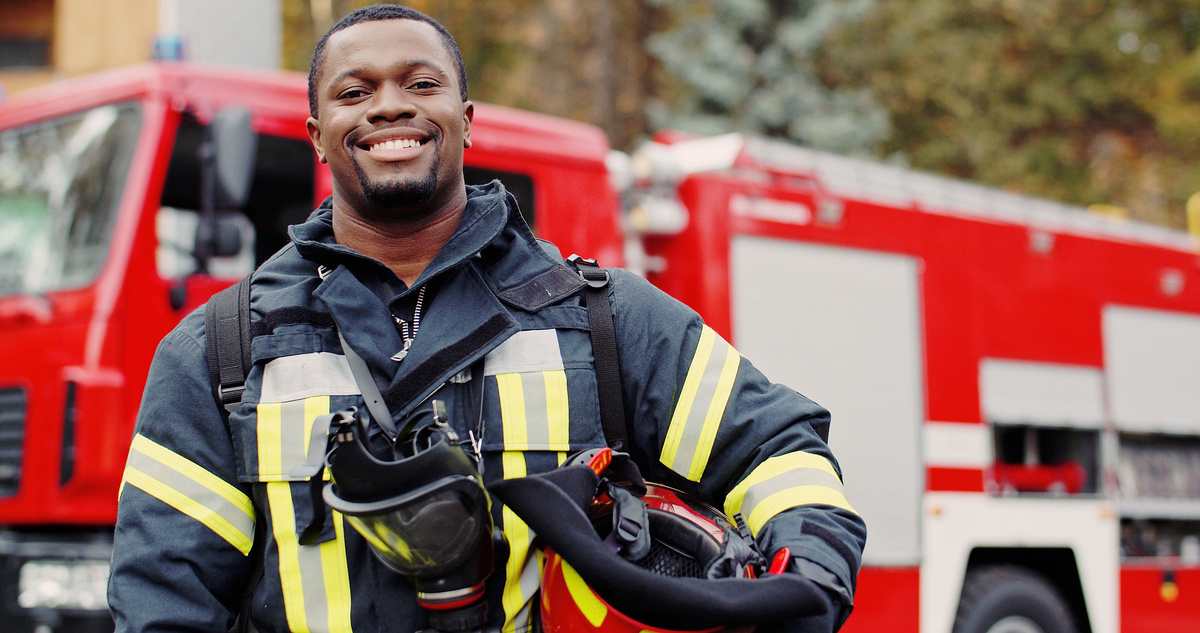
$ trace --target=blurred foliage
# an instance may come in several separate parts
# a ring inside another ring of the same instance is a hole
[[[892,116],[893,131],[877,151],[908,161],[914,167],[946,173],[1012,190],[1085,205],[1100,203],[1124,207],[1133,218],[1183,227],[1185,201],[1200,185],[1200,0],[884,0],[864,22],[842,31],[822,52],[819,66],[823,79],[831,85],[869,87]]]
[[[590,122],[603,127],[615,148],[626,149],[658,128],[670,127],[704,134],[740,131],[787,138],[815,147],[849,153],[868,152],[919,168],[1070,203],[1121,208],[1140,219],[1182,227],[1185,200],[1200,187],[1200,0],[607,0],[411,0],[409,4],[439,20],[454,33],[465,56],[472,99]],[[370,0],[285,0],[285,66],[305,72],[316,37],[342,16]]]
[[[705,134],[738,131],[786,137],[826,149],[861,152],[877,144],[887,131],[887,116],[864,87],[826,90],[817,79],[812,57],[834,29],[861,16],[876,0],[494,0],[484,3],[468,0],[411,0],[408,4],[442,22],[456,37],[467,67],[472,99],[541,112],[597,124],[606,131],[614,148],[627,149],[657,129],[671,127]],[[285,67],[306,72],[317,37],[348,12],[371,3],[367,0],[285,0]]]
[[[876,0],[648,0],[669,11],[671,27],[648,38],[646,47],[670,75],[667,88],[649,103],[652,127],[672,127],[704,134],[738,131],[790,139],[817,148],[846,153],[865,153],[888,134],[888,116],[865,87],[827,87],[818,76],[813,57],[837,28],[859,21],[874,5]]]
[[[625,148],[646,135],[645,98],[654,92],[651,82],[652,63],[643,52],[642,42],[659,23],[658,12],[640,0],[607,0],[599,3],[586,0],[412,0],[405,3],[437,19],[453,33],[466,63],[472,100],[531,110],[597,124],[607,132],[614,147]],[[368,0],[284,0],[285,21],[284,56],[287,69],[307,71],[315,41],[339,18],[357,8],[374,3]]]

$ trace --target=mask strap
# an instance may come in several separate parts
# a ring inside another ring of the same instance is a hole
[[[360,390],[372,419],[381,427],[391,440],[396,440],[397,430],[392,416],[385,403],[382,395],[365,361],[352,349],[338,328],[339,339],[352,374]]]

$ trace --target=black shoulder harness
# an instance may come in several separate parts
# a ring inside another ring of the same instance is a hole
[[[252,275],[248,275],[236,284],[212,295],[206,304],[205,319],[205,335],[208,364],[215,399],[229,412],[234,411],[240,403],[246,379],[252,365],[251,353],[250,290]]]
[[[615,331],[607,288],[611,282],[609,274],[593,260],[573,255],[566,260],[579,276],[571,275],[565,268],[557,268],[505,293],[507,301],[525,309],[536,309],[583,287],[588,311],[603,429],[607,444],[615,450],[630,451],[622,397]],[[206,349],[214,399],[230,413],[238,407],[252,363],[251,352],[250,288],[252,275],[248,275],[236,284],[213,295],[207,302],[205,317]]]

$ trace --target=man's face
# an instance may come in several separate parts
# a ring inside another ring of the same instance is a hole
[[[318,119],[308,119],[308,133],[320,160],[330,166],[336,198],[362,214],[369,208],[386,209],[428,204],[431,211],[462,192],[462,150],[470,146],[470,129],[474,106],[460,98],[454,60],[435,29],[425,22],[403,19],[387,19],[356,24],[330,36],[317,85]]]

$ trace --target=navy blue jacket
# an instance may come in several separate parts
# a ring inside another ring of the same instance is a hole
[[[369,366],[392,413],[400,419],[434,395],[447,403],[451,423],[464,438],[475,421],[466,370],[484,358],[483,475],[489,481],[555,469],[572,451],[604,446],[586,309],[578,292],[560,296],[574,273],[535,239],[501,184],[469,188],[466,212],[456,232],[410,289],[383,265],[334,242],[328,202],[291,230],[292,242],[260,267],[252,283],[253,365],[240,407],[226,418],[213,396],[206,362],[203,309],[191,314],[161,342],[150,370],[122,488],[109,595],[118,632],[225,631],[235,616],[253,568],[255,525],[264,536],[262,579],[253,590],[252,619],[261,631],[336,631],[419,630],[427,623],[407,581],[379,564],[362,538],[329,509],[319,543],[300,546],[297,536],[313,517],[310,482],[292,470],[306,459],[311,428],[318,415],[364,404],[342,352],[337,330]],[[650,466],[647,478],[680,487],[744,517],[767,553],[787,545],[796,557],[792,567],[827,589],[835,608],[817,625],[828,629],[848,612],[866,530],[844,496],[837,465],[826,444],[827,411],[790,389],[771,383],[688,308],[629,272],[613,269],[609,290],[618,344],[625,411],[640,460]],[[506,630],[526,631],[537,603],[538,555],[530,549],[531,532],[514,514],[496,502],[494,510],[509,547],[488,583],[491,624]],[[419,287],[428,286],[419,332],[402,363],[390,359],[403,345],[392,314],[410,320]]]

